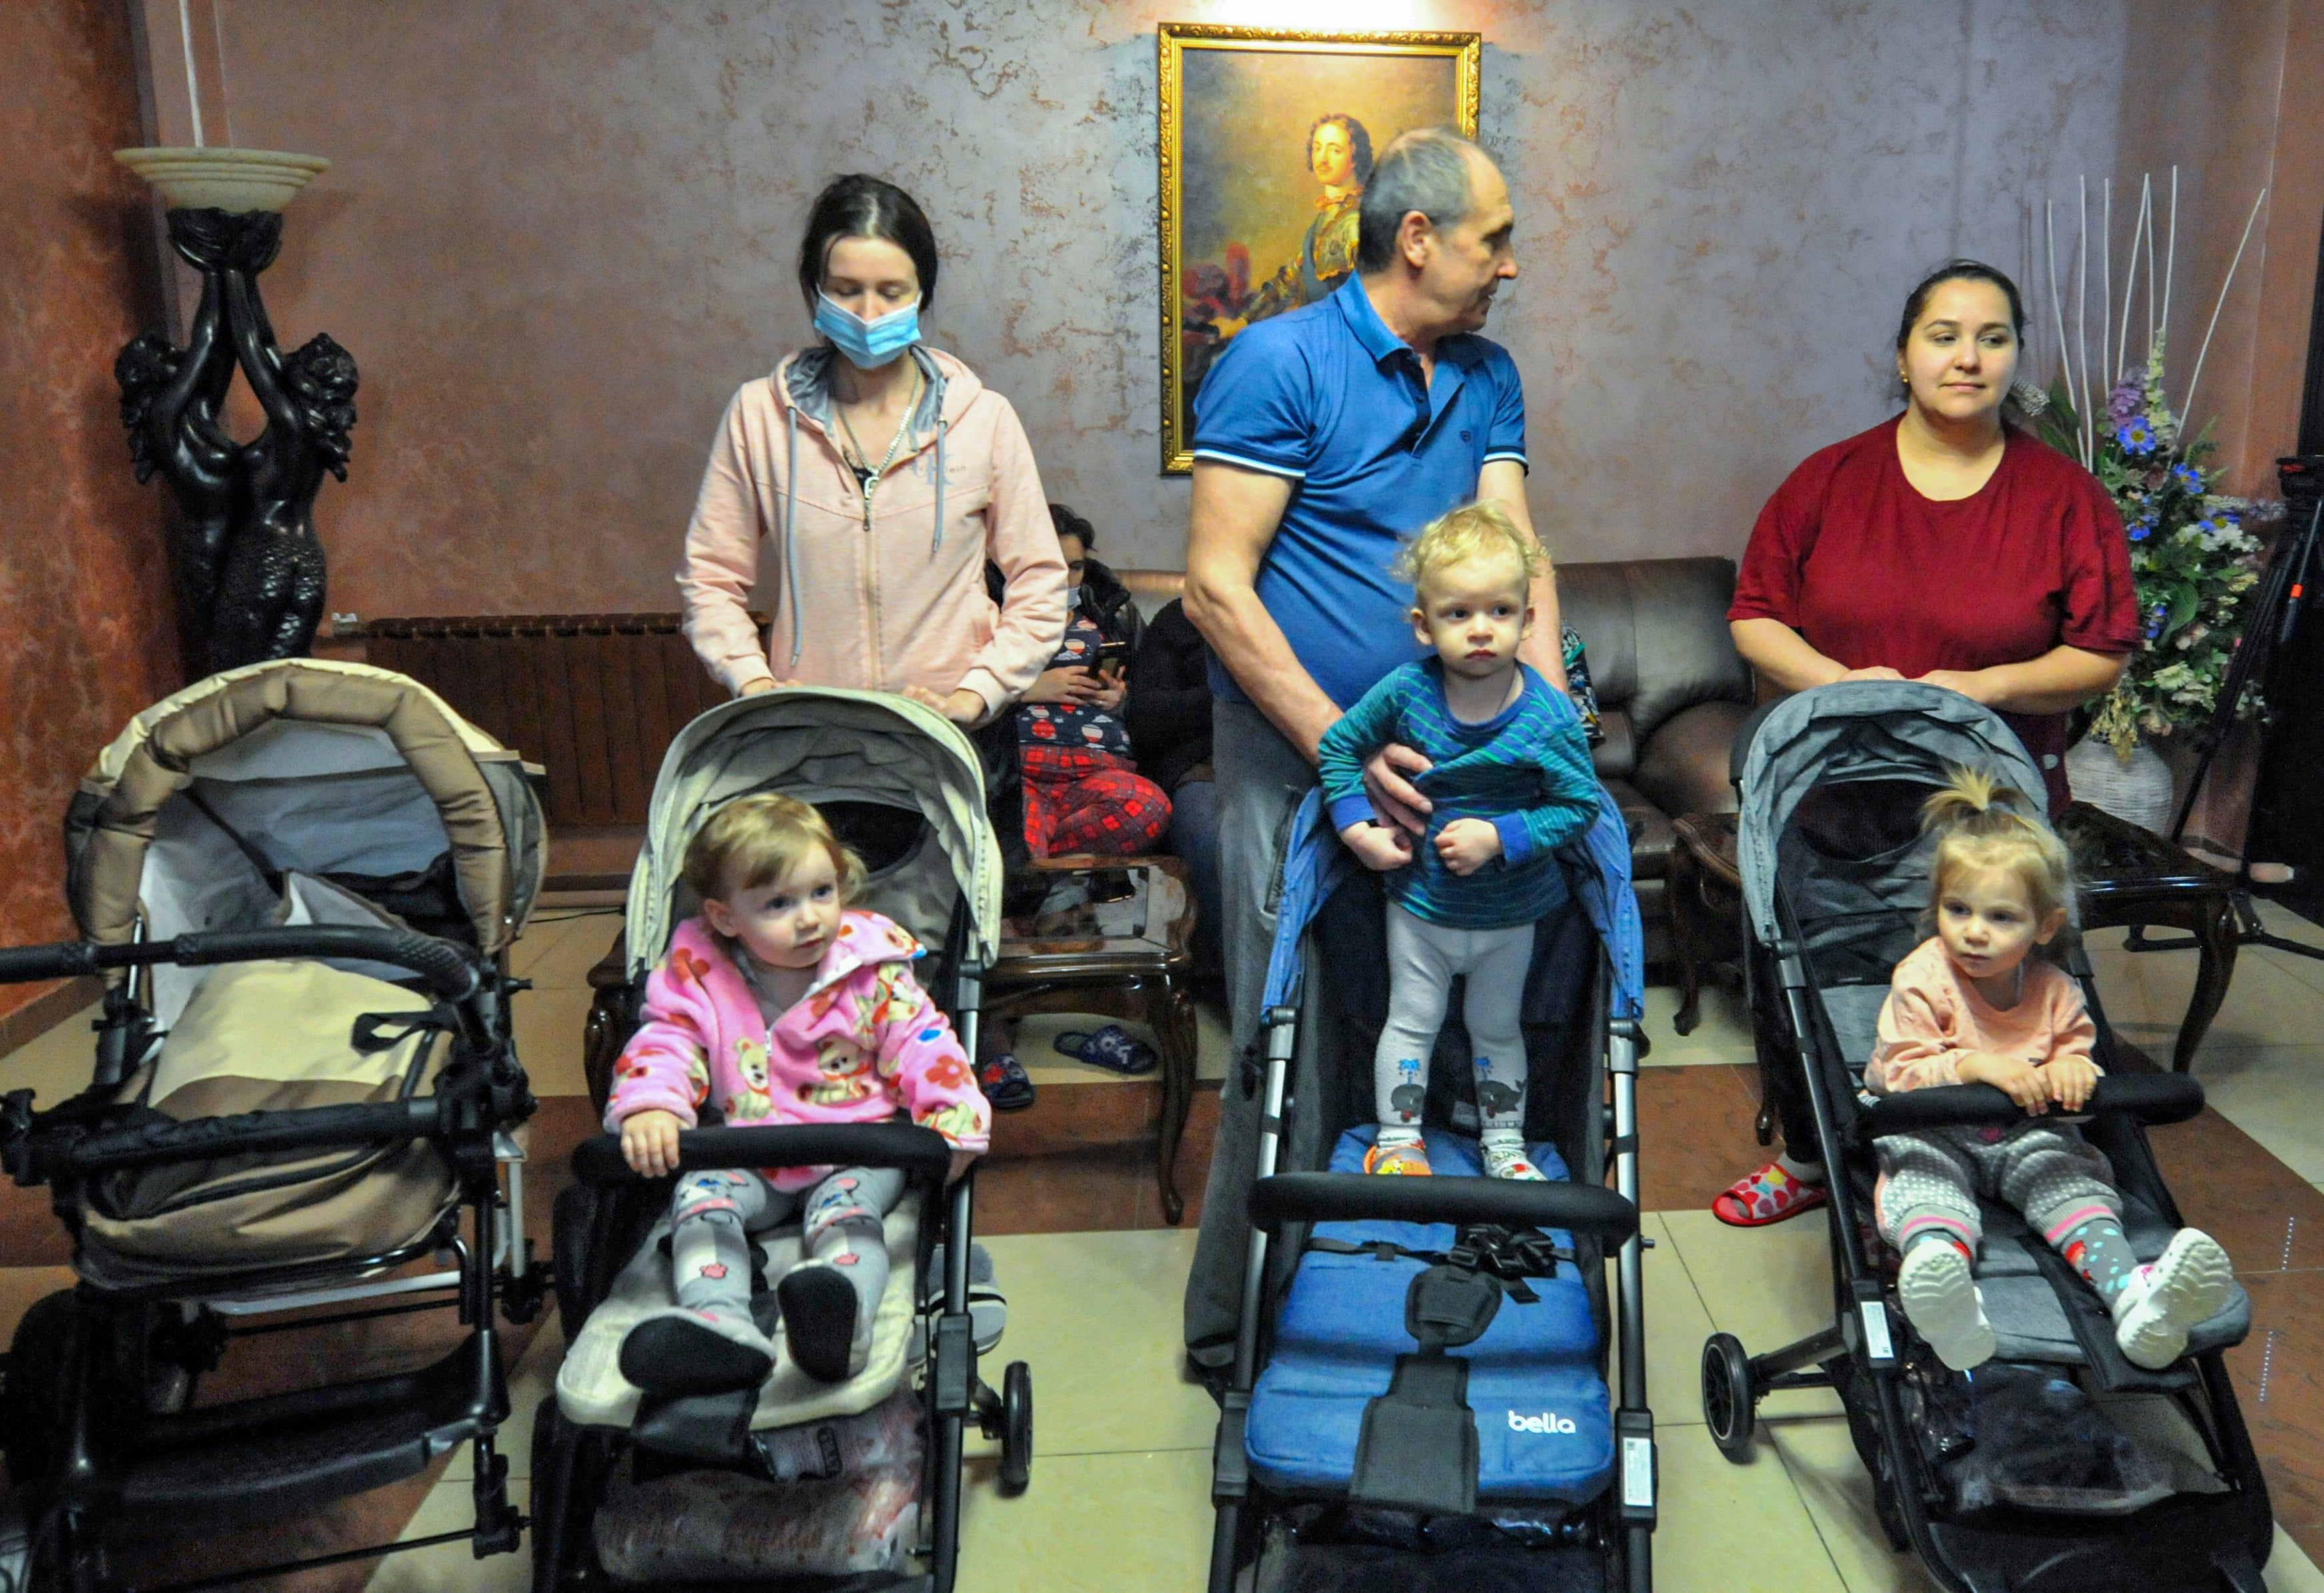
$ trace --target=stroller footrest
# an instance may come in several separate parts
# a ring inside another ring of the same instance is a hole
[[[402,1393],[401,1399],[346,1400],[321,1411],[292,1395],[247,1402],[244,1409],[257,1418],[276,1412],[279,1419],[174,1434],[166,1422],[149,1424],[130,1447],[121,1500],[124,1513],[197,1513],[204,1522],[226,1526],[276,1519],[418,1475],[441,1454],[496,1427],[507,1403],[494,1367],[492,1409],[480,1409],[475,1399],[477,1344],[474,1338],[442,1361],[412,1377],[378,1380],[374,1393]],[[232,1406],[196,1415],[224,1416]]]

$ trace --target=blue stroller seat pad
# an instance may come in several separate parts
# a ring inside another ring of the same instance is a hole
[[[1309,1252],[1302,1257],[1275,1330],[1272,1354],[1255,1386],[1246,1428],[1246,1450],[1256,1476],[1277,1491],[1340,1495],[1349,1486],[1366,1403],[1388,1392],[1397,1357],[1418,1348],[1404,1327],[1406,1292],[1425,1264],[1408,1257]],[[1585,1502],[1604,1489],[1613,1455],[1609,1402],[1588,1292],[1576,1267],[1561,1263],[1556,1279],[1527,1281],[1541,1299],[1531,1305],[1505,1299],[1487,1332],[1472,1345],[1450,1352],[1470,1362],[1467,1398],[1479,1431],[1480,1497]],[[1413,1250],[1446,1251],[1457,1238],[1452,1226],[1370,1221],[1317,1225],[1314,1236],[1362,1245],[1384,1240]],[[1424,1132],[1430,1162],[1438,1175],[1482,1175],[1476,1141],[1431,1128]],[[1365,1125],[1342,1135],[1329,1165],[1334,1172],[1360,1172],[1375,1129]],[[1568,1172],[1553,1146],[1537,1144],[1527,1152],[1545,1175],[1563,1181]],[[1556,1243],[1570,1246],[1571,1235],[1554,1230]]]

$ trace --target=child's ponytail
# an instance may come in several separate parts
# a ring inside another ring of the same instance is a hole
[[[1938,838],[1932,866],[1932,890],[1941,894],[1949,876],[1961,868],[1979,872],[2006,867],[2017,873],[2036,912],[2043,917],[2065,909],[2071,888],[2070,859],[2062,842],[2039,816],[2042,810],[2017,788],[2001,783],[1981,769],[1957,767],[1949,783],[1926,800],[1922,810],[1923,830]]]

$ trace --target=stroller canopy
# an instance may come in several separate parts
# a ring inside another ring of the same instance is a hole
[[[796,688],[740,698],[703,713],[679,733],[665,756],[651,799],[647,840],[639,857],[628,898],[625,940],[631,977],[641,977],[659,957],[678,922],[696,910],[682,879],[684,853],[696,832],[724,802],[753,792],[776,791],[810,803],[866,802],[918,812],[927,828],[916,847],[872,879],[874,905],[931,948],[945,945],[955,904],[966,900],[971,956],[988,966],[998,953],[1002,861],[987,817],[981,761],[964,735],[943,715],[900,696],[853,690]]]
[[[1613,971],[1612,1017],[1635,1019],[1643,1014],[1643,933],[1640,913],[1631,886],[1630,853],[1627,828],[1612,798],[1601,786],[1599,792],[1599,814],[1587,832],[1566,849],[1569,885],[1609,956]],[[1296,1003],[1302,972],[1301,940],[1309,923],[1359,865],[1327,820],[1319,787],[1306,795],[1292,823],[1293,843],[1283,861],[1276,940],[1272,948],[1262,1011]]]
[[[1738,871],[1754,932],[1763,945],[1781,940],[1775,906],[1780,839],[1804,796],[1817,786],[1877,781],[1905,781],[1932,787],[1946,784],[1959,766],[1976,769],[2039,801],[2045,788],[2043,775],[2013,731],[1991,710],[1950,690],[1913,681],[1852,681],[1814,688],[1783,700],[1767,714],[1750,743],[1743,765],[1738,839]],[[1846,879],[1826,879],[1821,888],[1846,891],[1848,902],[1819,900],[1820,876],[1812,872],[1786,879],[1795,907],[1805,916],[1819,917],[1876,907],[1917,911],[1927,904],[1928,888],[1923,844],[1915,843],[1845,872]]]
[[[288,874],[312,875],[390,908],[433,900],[490,955],[519,935],[540,884],[545,861],[542,812],[519,755],[464,720],[426,687],[387,670],[302,658],[257,663],[208,677],[135,716],[84,779],[66,818],[70,906],[84,934],[102,943],[132,940],[142,915],[152,938],[278,922]],[[166,1027],[205,970],[184,968],[156,983],[157,1015]]]

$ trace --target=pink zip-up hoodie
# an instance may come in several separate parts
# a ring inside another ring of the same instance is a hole
[[[729,405],[713,446],[678,574],[687,636],[708,669],[733,693],[763,679],[897,692],[915,684],[941,693],[965,687],[984,699],[987,719],[1015,702],[1061,645],[1067,611],[1065,566],[1028,441],[1013,408],[952,356],[918,344],[909,352],[927,383],[904,439],[868,505],[836,442],[829,380],[834,350],[821,346],[788,356],[771,375],[743,384]],[[764,652],[745,600],[753,587],[773,625]],[[999,607],[988,597],[983,569],[989,557],[1007,579]],[[861,440],[877,465],[890,439]]]
[[[615,1134],[625,1117],[648,1108],[668,1110],[691,1128],[705,1100],[715,1100],[730,1126],[885,1121],[901,1111],[963,1151],[981,1153],[989,1147],[991,1110],[947,1020],[914,979],[908,964],[924,953],[914,937],[879,913],[848,911],[805,996],[769,1025],[733,956],[703,919],[679,925],[668,953],[648,977],[644,1021],[617,1063],[604,1126]],[[768,1169],[767,1176],[779,1190],[807,1188],[830,1169]]]

